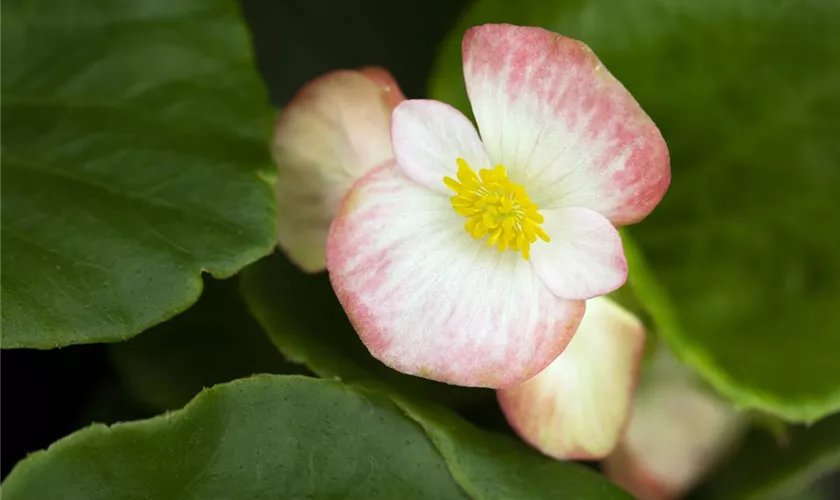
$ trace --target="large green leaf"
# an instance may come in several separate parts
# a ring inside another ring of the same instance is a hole
[[[821,477],[840,470],[840,415],[834,415],[808,428],[795,427],[790,431],[780,443],[764,430],[756,429],[749,434],[737,455],[728,463],[722,465],[719,472],[705,489],[706,497],[713,499],[749,499],[758,500],[792,495]]]
[[[420,423],[445,459],[454,478],[474,499],[522,499],[556,498],[595,499],[630,498],[627,494],[592,471],[578,464],[553,460],[540,455],[517,440],[476,428],[447,409],[435,406],[431,401],[444,402],[454,407],[474,399],[484,401],[488,391],[446,386],[395,372],[372,358],[347,322],[334,296],[325,283],[326,276],[303,276],[279,256],[272,256],[246,269],[241,276],[242,291],[248,305],[279,350],[289,358],[305,364],[314,372],[324,377],[334,377],[386,393],[410,416]]]
[[[200,394],[184,409],[148,420],[107,426],[95,425],[75,433],[19,462],[2,486],[4,500],[49,499],[81,500],[190,499],[384,499],[458,499],[467,498],[449,474],[445,464],[421,429],[383,396],[353,389],[335,382],[301,377],[263,375],[215,387]]]
[[[3,346],[40,348],[124,339],[182,311],[196,300],[201,290],[201,271],[225,277],[270,251],[274,240],[275,207],[268,174],[271,164],[267,149],[272,113],[251,59],[248,36],[234,2],[227,0],[45,0],[35,1],[11,0],[3,3],[2,34],[2,120],[3,124],[2,297]]]
[[[836,229],[840,205],[840,92],[840,3],[833,0],[767,2],[763,0],[643,0],[616,2],[611,0],[545,1],[478,0],[443,47],[431,85],[431,96],[467,108],[460,59],[460,37],[467,26],[490,22],[538,25],[587,42],[659,125],[670,147],[674,182],[667,196],[651,217],[631,230],[651,271],[631,279],[636,293],[649,303],[655,322],[665,326],[658,331],[674,352],[694,366],[711,384],[742,407],[761,409],[794,421],[812,421],[840,409],[840,335],[840,234]]]

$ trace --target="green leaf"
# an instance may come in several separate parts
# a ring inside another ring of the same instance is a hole
[[[631,262],[631,267],[650,267],[642,275],[632,277],[634,291],[643,299],[668,346],[739,406],[767,411],[793,421],[813,421],[840,409],[840,335],[840,233],[831,225],[840,209],[840,156],[840,93],[840,3],[830,0],[803,2],[768,2],[761,0],[644,0],[629,2],[598,0],[564,2],[481,0],[467,13],[444,46],[431,81],[431,96],[464,108],[468,107],[461,70],[460,39],[467,26],[491,22],[537,25],[586,42],[635,96],[660,127],[671,151],[673,179],[669,194],[649,218],[631,230],[647,262]]]
[[[542,499],[571,498],[580,500],[611,499],[631,499],[632,497],[593,471],[575,463],[557,461],[546,457],[527,447],[520,441],[476,428],[447,410],[425,406],[399,396],[394,396],[394,401],[422,426],[446,460],[453,475],[459,483],[475,499]]]
[[[346,320],[338,302],[326,283],[326,275],[303,276],[279,256],[272,256],[246,269],[241,276],[242,292],[248,305],[279,350],[289,358],[305,364],[314,372],[323,377],[334,377],[388,394],[404,411],[421,425],[444,458],[454,478],[474,498],[481,500],[519,498],[627,499],[628,495],[595,472],[575,463],[556,461],[542,456],[519,441],[476,428],[450,411],[433,405],[430,400],[451,404],[471,398],[482,400],[493,392],[447,386],[393,371],[372,358]]]
[[[819,478],[840,470],[840,415],[835,415],[821,421],[809,428],[801,427],[793,428],[781,444],[764,430],[755,429],[749,434],[737,455],[728,463],[722,466],[720,472],[706,487],[708,498],[723,499],[755,500],[793,495]]]
[[[206,387],[259,373],[301,373],[306,370],[299,365],[287,362],[266,337],[259,325],[248,312],[238,291],[238,279],[222,280],[205,279],[204,293],[196,304],[184,313],[126,342],[109,344],[109,354],[121,379],[136,397],[148,407],[157,411],[178,409]]]
[[[96,425],[76,432],[17,464],[2,486],[4,500],[50,499],[81,500],[189,499],[316,499],[335,498],[358,499],[460,499],[467,498],[447,472],[446,465],[420,428],[386,398],[378,394],[352,389],[336,382],[302,377],[263,375],[222,385],[203,392],[182,410],[143,421],[108,426]]]
[[[248,35],[233,1],[224,0],[136,0],[37,1],[11,0],[3,4],[2,152],[3,186],[2,237],[2,299],[3,347],[49,348],[79,343],[108,342],[127,338],[184,310],[200,296],[202,270],[223,278],[271,251],[274,241],[275,206],[269,175],[272,164],[267,149],[272,113],[251,59]]]

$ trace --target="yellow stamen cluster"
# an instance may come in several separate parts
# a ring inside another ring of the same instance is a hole
[[[445,185],[457,193],[450,200],[457,213],[469,219],[465,225],[466,231],[478,240],[488,235],[487,246],[496,245],[499,251],[511,250],[520,251],[525,259],[529,259],[530,245],[539,238],[546,242],[551,240],[540,226],[544,221],[543,216],[538,212],[539,208],[529,197],[522,186],[511,182],[504,166],[498,165],[492,169],[480,169],[478,176],[464,159],[458,158],[458,181],[448,177],[443,179]]]

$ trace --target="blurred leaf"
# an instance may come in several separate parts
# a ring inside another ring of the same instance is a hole
[[[449,474],[445,464],[421,429],[382,395],[354,390],[335,382],[309,378],[263,375],[214,387],[202,393],[185,408],[153,419],[110,426],[96,425],[77,432],[20,462],[2,485],[4,500],[48,499],[85,500],[185,499],[261,499],[334,498],[357,499],[458,499],[467,498]]]
[[[835,229],[840,212],[840,92],[840,3],[833,0],[792,1],[736,0],[542,1],[478,0],[443,47],[431,84],[432,97],[468,108],[461,69],[460,40],[466,27],[492,21],[541,26],[588,43],[659,125],[670,147],[674,182],[664,201],[646,221],[631,230],[641,249],[630,269],[650,265],[650,271],[631,277],[631,286],[647,307],[667,345],[739,406],[763,410],[793,421],[813,421],[840,409],[840,335],[840,234]]]
[[[749,434],[737,455],[728,463],[721,466],[720,471],[706,487],[708,499],[760,499],[793,497],[821,477],[840,470],[840,414],[826,418],[809,428],[799,427],[791,428],[786,444],[781,444],[763,429],[755,429]]]
[[[775,496],[770,500],[832,500],[830,496],[821,490],[811,488],[780,496]]]
[[[301,362],[322,377],[332,377],[386,393],[423,427],[442,455],[456,480],[475,499],[542,498],[573,498],[578,499],[631,498],[596,473],[578,464],[549,459],[526,447],[522,442],[497,434],[478,429],[446,409],[433,406],[429,400],[458,406],[473,399],[495,398],[492,391],[449,386],[402,374],[388,368],[370,355],[345,318],[342,310],[330,288],[325,274],[310,276],[301,274],[280,256],[272,256],[246,269],[241,276],[242,292],[250,308],[279,350],[289,358]]]
[[[42,348],[125,339],[184,310],[199,297],[203,269],[219,277],[229,276],[271,250],[274,240],[274,198],[267,176],[272,164],[266,148],[273,115],[251,59],[248,36],[234,2],[223,0],[117,0],[37,1],[11,0],[3,4],[2,33],[3,208],[2,215],[2,295],[3,347]]]
[[[204,291],[197,304],[184,313],[126,342],[109,344],[111,359],[124,382],[143,403],[158,411],[180,408],[206,387],[258,373],[301,373],[305,370],[300,365],[289,363],[280,355],[248,312],[237,290],[238,283],[236,279],[221,281],[206,278]]]
[[[245,269],[241,276],[241,291],[249,308],[277,348],[290,360],[305,364],[320,376],[340,379],[347,382],[359,382],[369,387],[388,388],[417,397],[449,405],[463,406],[490,399],[495,401],[495,392],[487,390],[453,386],[403,374],[388,367],[372,357],[350,324],[331,287],[326,273],[311,275],[302,273],[280,254],[275,254]]]

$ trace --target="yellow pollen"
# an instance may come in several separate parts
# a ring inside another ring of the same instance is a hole
[[[528,261],[530,253],[530,246],[539,238],[548,243],[550,239],[541,226],[545,218],[538,212],[539,208],[529,197],[522,186],[511,182],[503,165],[498,165],[492,169],[481,169],[477,175],[463,158],[456,161],[458,165],[457,180],[444,176],[443,183],[457,194],[450,199],[455,212],[469,219],[465,225],[466,231],[478,240],[487,236],[487,246],[496,246],[499,251],[511,250],[521,252],[523,257]]]

